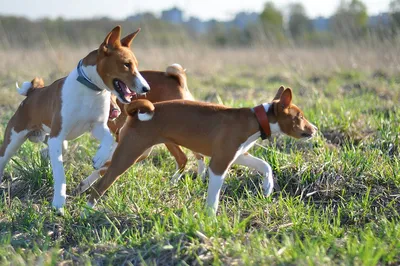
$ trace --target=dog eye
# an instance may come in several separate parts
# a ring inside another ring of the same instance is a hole
[[[124,66],[129,69],[131,68],[131,63],[130,62],[128,63],[124,63]]]

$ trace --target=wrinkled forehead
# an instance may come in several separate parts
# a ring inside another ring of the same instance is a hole
[[[301,109],[295,105],[293,104],[292,103],[288,109],[288,113],[293,116],[296,116],[300,114],[301,115],[303,115],[303,113]]]
[[[138,62],[132,50],[128,48],[124,47],[120,47],[116,52],[116,54],[119,58],[122,61],[126,62],[130,62],[136,65],[138,64]]]

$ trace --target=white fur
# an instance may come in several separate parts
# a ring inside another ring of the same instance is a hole
[[[154,114],[155,113],[140,113],[139,111],[138,115],[138,119],[141,121],[147,121],[151,120]]]
[[[49,152],[49,148],[47,147],[42,149],[41,148],[40,154],[43,159],[49,159],[50,157]],[[65,154],[68,149],[68,141],[64,140],[62,144],[62,153]]]
[[[315,132],[318,131],[318,128],[313,124],[309,122],[309,123],[315,130]],[[314,132],[314,134],[315,134],[315,133]]]
[[[133,83],[135,86],[136,87],[131,89],[133,89],[137,92],[135,93],[144,93],[143,89],[144,87],[147,88],[147,91],[150,90],[150,86],[137,69],[135,69],[135,77]]]
[[[244,165],[253,168],[262,173],[264,177],[263,184],[264,191],[266,195],[271,195],[273,187],[273,182],[272,169],[267,163],[260,159],[254,157],[250,155],[244,155],[255,143],[262,133],[257,132],[252,135],[243,143],[239,147],[232,161],[221,175],[217,175],[213,172],[211,168],[208,169],[210,179],[209,183],[207,201],[207,205],[214,214],[215,214],[218,208],[218,203],[220,191],[226,174],[232,163]]]
[[[82,181],[80,183],[76,188],[75,190],[75,194],[78,195],[84,192],[93,185],[93,183],[101,177],[100,174],[100,170],[97,170],[93,171],[91,175],[90,175]]]
[[[93,159],[93,165],[95,169],[100,169],[107,161],[112,155],[115,148],[115,143],[114,138],[111,134],[109,129],[107,125],[107,123],[102,124],[98,123],[94,127],[92,131],[92,135],[97,139],[101,141],[99,148],[96,154]]]
[[[227,169],[222,175],[218,175],[213,172],[211,168],[209,168],[209,183],[207,195],[207,201],[206,199],[207,206],[212,213],[213,214],[215,214],[218,208],[220,191],[223,184],[224,179],[227,172]]]
[[[281,134],[282,132],[278,123],[269,123],[271,132],[272,135],[277,134]],[[270,103],[264,103],[262,104],[265,110],[265,112],[269,112],[268,111],[271,105]],[[254,109],[250,109],[253,111],[254,113]]]
[[[63,214],[64,210],[63,209],[66,199],[66,181],[65,174],[63,166],[62,147],[62,140],[59,138],[50,138],[48,142],[49,148],[50,160],[52,167],[54,182],[54,193],[52,205],[59,213]]]
[[[175,64],[171,64],[171,66],[177,68],[177,69],[185,71],[181,65],[177,63],[173,63]]]
[[[177,161],[176,162],[175,160],[176,170],[170,181],[170,183],[174,185],[175,184],[177,183],[183,174],[183,171],[180,171],[180,169]]]
[[[27,135],[30,132],[27,130],[23,130],[17,133],[14,129],[11,129],[10,143],[8,145],[5,150],[4,154],[0,159],[0,182],[1,182],[5,166],[17,150],[22,144],[25,140]]]
[[[264,177],[263,182],[263,189],[266,196],[268,196],[272,193],[273,189],[273,178],[272,169],[270,165],[266,162],[249,154],[240,154],[236,159],[233,163],[233,164],[237,164],[252,168],[260,172],[263,176]]]
[[[172,177],[170,181],[171,184],[173,185],[177,184],[182,175],[182,172],[178,170],[176,170],[176,171]]]
[[[24,81],[20,89],[19,85],[16,81],[16,86],[17,90],[20,95],[27,96],[28,90],[32,88],[32,83],[27,81],[25,83]]]
[[[62,160],[62,144],[65,139],[73,139],[92,129],[93,129],[93,135],[101,141],[100,147],[93,160],[94,166],[97,169],[101,167],[111,155],[114,140],[107,126],[110,103],[110,93],[106,90],[100,92],[91,90],[76,80],[78,74],[75,68],[65,80],[61,93],[61,130],[59,134],[49,140],[49,146],[50,160],[52,165],[54,178],[54,191],[53,206],[62,213],[63,207],[65,203],[66,194],[65,189],[65,177]],[[100,88],[106,88],[104,83],[97,73],[95,66],[87,66],[82,68],[90,79]]]
[[[98,74],[97,69],[97,65],[86,65],[88,66],[82,65],[82,70],[87,77],[89,78],[92,83],[96,84],[99,88],[103,89],[107,89],[109,92],[110,90],[106,85],[100,75]]]

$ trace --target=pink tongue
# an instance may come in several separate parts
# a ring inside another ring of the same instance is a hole
[[[118,117],[120,112],[119,111],[118,109],[113,109],[110,113],[109,118],[113,119]]]
[[[126,96],[130,96],[132,93],[128,88],[125,83],[124,83],[120,81],[118,81],[118,83],[121,89],[124,94],[125,98]]]

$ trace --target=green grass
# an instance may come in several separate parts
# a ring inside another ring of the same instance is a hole
[[[225,71],[205,74],[195,72],[189,74],[189,87],[196,97],[233,106],[252,106],[272,99],[280,84],[292,87],[294,92],[294,102],[304,110],[307,118],[319,127],[318,137],[306,142],[283,137],[258,143],[250,152],[270,163],[282,190],[267,198],[262,195],[260,175],[243,167],[235,166],[230,170],[221,194],[218,217],[208,217],[204,209],[207,185],[187,173],[177,185],[168,184],[175,167],[173,159],[163,147],[156,149],[148,160],[133,167],[114,184],[98,204],[95,211],[83,218],[79,216],[85,207],[87,195],[67,197],[67,211],[65,217],[59,217],[51,210],[52,176],[49,163],[39,157],[39,151],[43,146],[26,142],[6,168],[13,180],[4,182],[0,192],[0,264],[51,264],[63,262],[70,264],[161,264],[200,265],[217,264],[266,265],[396,265],[400,263],[400,110],[398,106],[400,99],[400,82],[395,72],[383,77],[376,77],[366,70],[332,70],[320,75],[311,70],[307,74],[287,70],[266,75],[249,64],[247,67],[228,65]],[[92,171],[91,160],[98,144],[88,134],[70,143],[70,149],[65,158],[68,194]],[[16,101],[0,106],[0,135],[4,133],[5,126],[17,105]],[[195,161],[188,152],[190,161],[187,169],[196,169]],[[12,89],[2,88],[0,95],[12,95]]]

